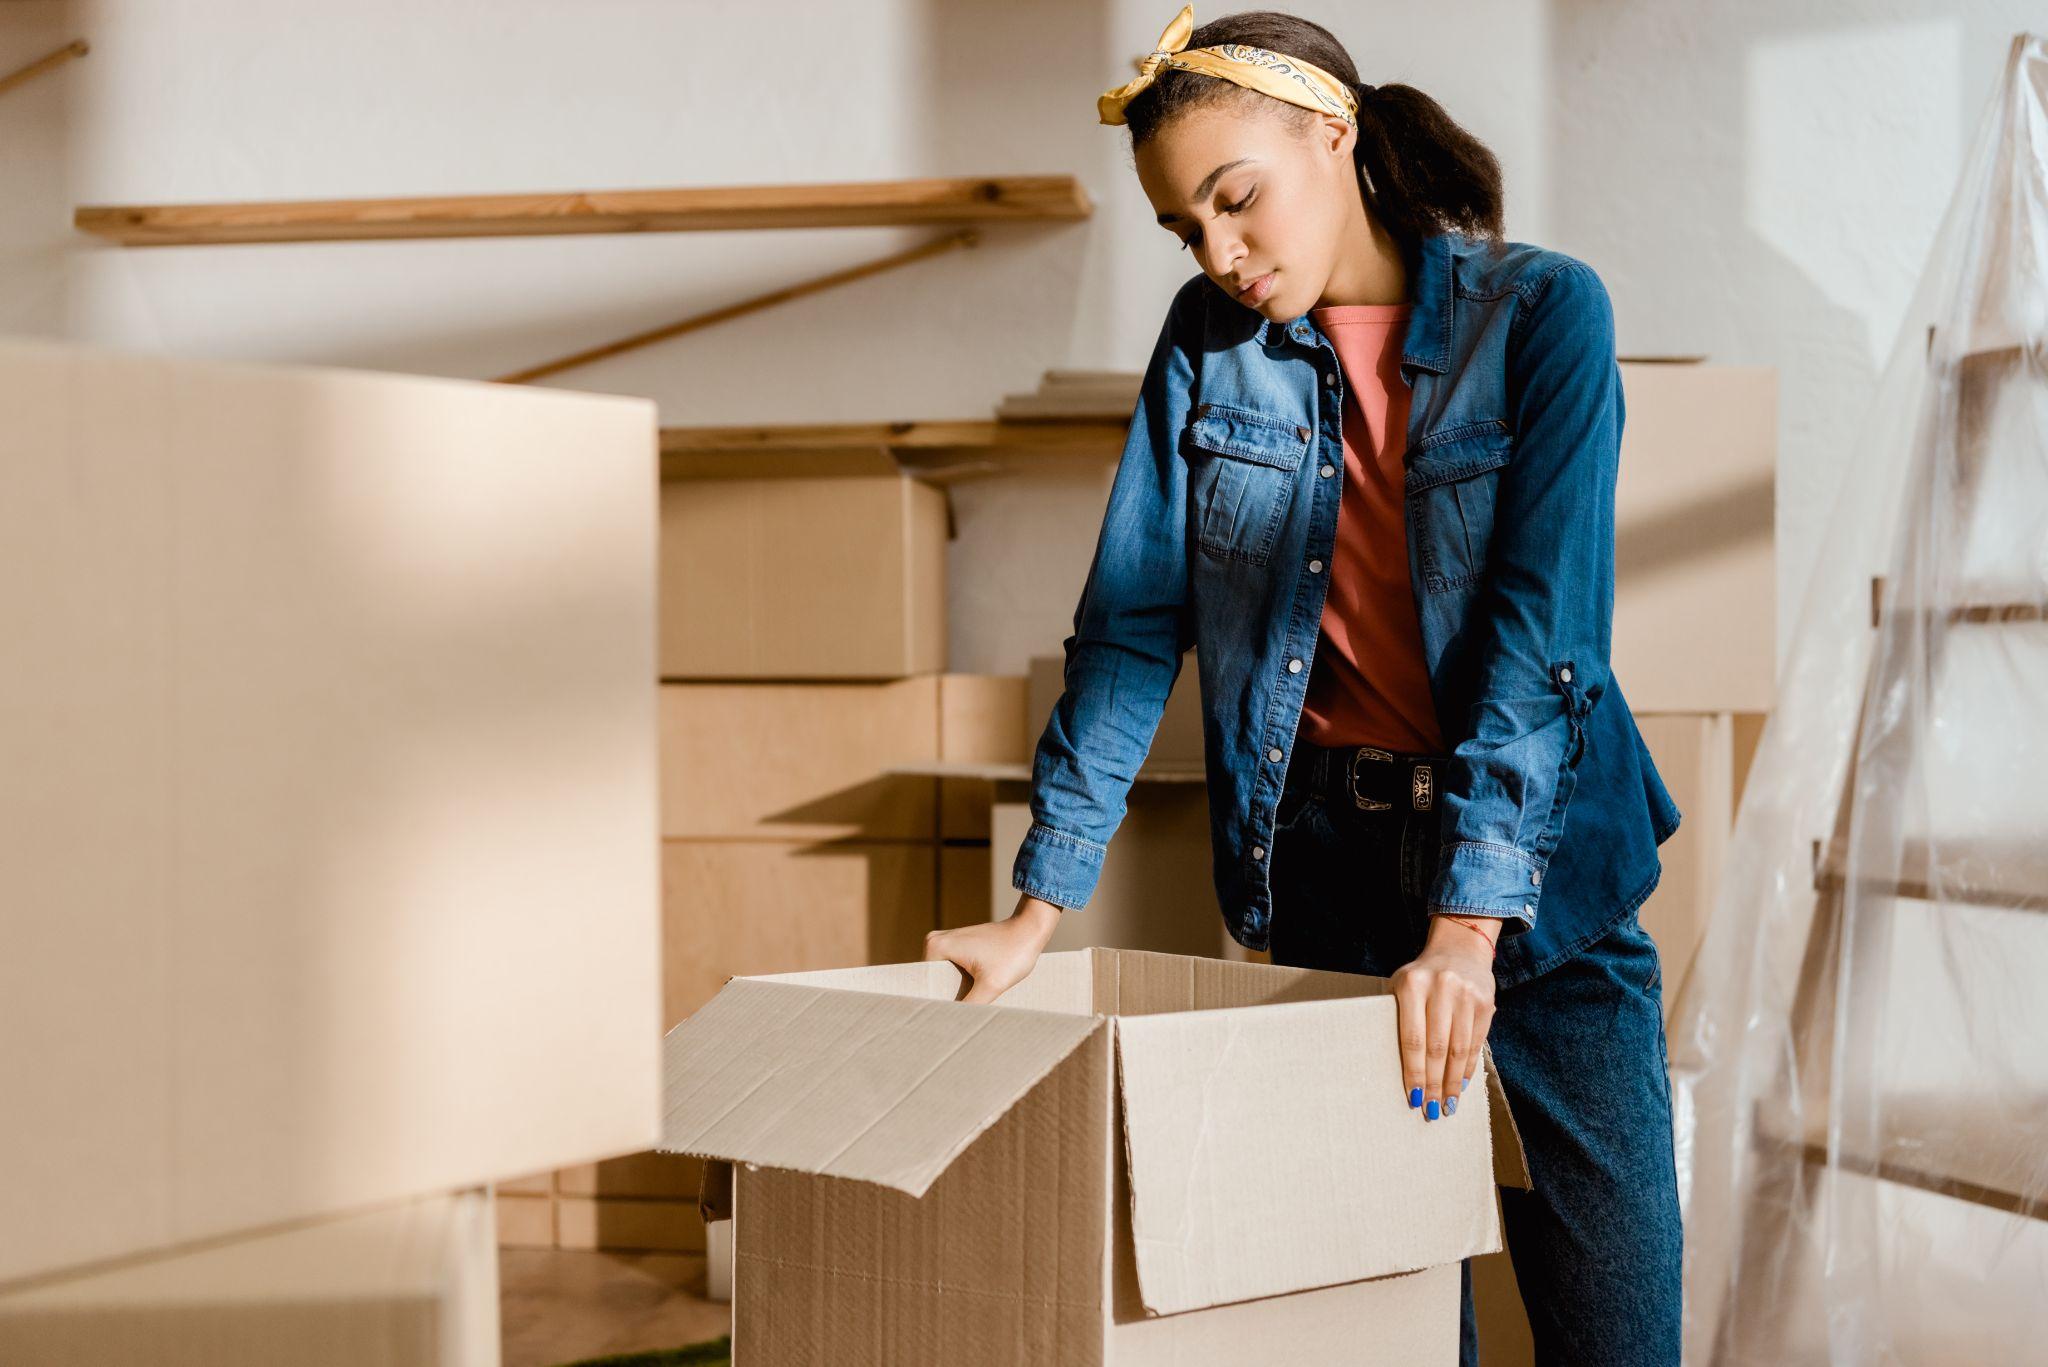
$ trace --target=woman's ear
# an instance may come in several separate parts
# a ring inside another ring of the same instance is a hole
[[[1340,156],[1348,161],[1352,158],[1357,136],[1357,125],[1336,115],[1319,115],[1317,121],[1319,142],[1330,154]]]

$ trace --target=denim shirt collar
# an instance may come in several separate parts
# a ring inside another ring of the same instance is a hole
[[[1448,370],[1452,351],[1453,274],[1459,234],[1447,231],[1424,236],[1420,244],[1420,261],[1411,281],[1412,312],[1404,340],[1402,365],[1442,374]],[[1289,339],[1310,344],[1319,338],[1319,330],[1306,313],[1293,320],[1264,319],[1256,333],[1260,344],[1271,349]]]

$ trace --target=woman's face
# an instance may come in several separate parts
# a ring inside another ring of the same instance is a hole
[[[1163,227],[1180,241],[1211,279],[1247,307],[1271,319],[1288,320],[1306,313],[1322,297],[1334,269],[1349,218],[1363,214],[1353,153],[1356,129],[1342,118],[1318,115],[1300,132],[1282,115],[1228,102],[1188,112],[1158,131],[1133,155],[1140,182]]]

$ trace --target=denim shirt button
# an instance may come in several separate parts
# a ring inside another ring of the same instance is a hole
[[[1325,372],[1324,381],[1326,387],[1334,387],[1337,381],[1335,371]]]
[[[1306,426],[1297,426],[1296,431],[1299,438],[1305,442],[1311,439],[1313,434],[1310,428]]]
[[[1283,758],[1283,751],[1276,747],[1268,749],[1268,759],[1276,763]]]
[[[1311,573],[1320,573],[1323,568],[1323,562],[1319,559],[1311,559],[1307,567]]]
[[[1320,476],[1327,478],[1334,474],[1334,466],[1326,463],[1320,467]]]
[[[1572,671],[1568,666],[1560,670],[1559,676],[1561,681],[1567,683],[1571,682],[1573,676]]]
[[[1300,673],[1303,667],[1303,663],[1298,657],[1289,661],[1287,666],[1288,672],[1297,674]]]
[[[1265,857],[1265,849],[1261,846],[1254,845],[1251,849],[1250,853],[1254,860],[1262,861]]]

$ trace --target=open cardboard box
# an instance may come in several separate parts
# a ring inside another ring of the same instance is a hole
[[[664,1150],[706,1156],[706,1218],[735,1215],[733,1343],[736,1363],[1130,1363],[1451,1364],[1457,1359],[1460,1259],[1502,1248],[1496,1183],[1529,1187],[1521,1148],[1488,1052],[1468,1097],[1487,1101],[1431,1123],[1405,1104],[1388,979],[1145,951],[1092,948],[1042,954],[1031,975],[993,1003],[959,1002],[966,978],[948,961],[731,978],[707,1005],[667,1034]]]

